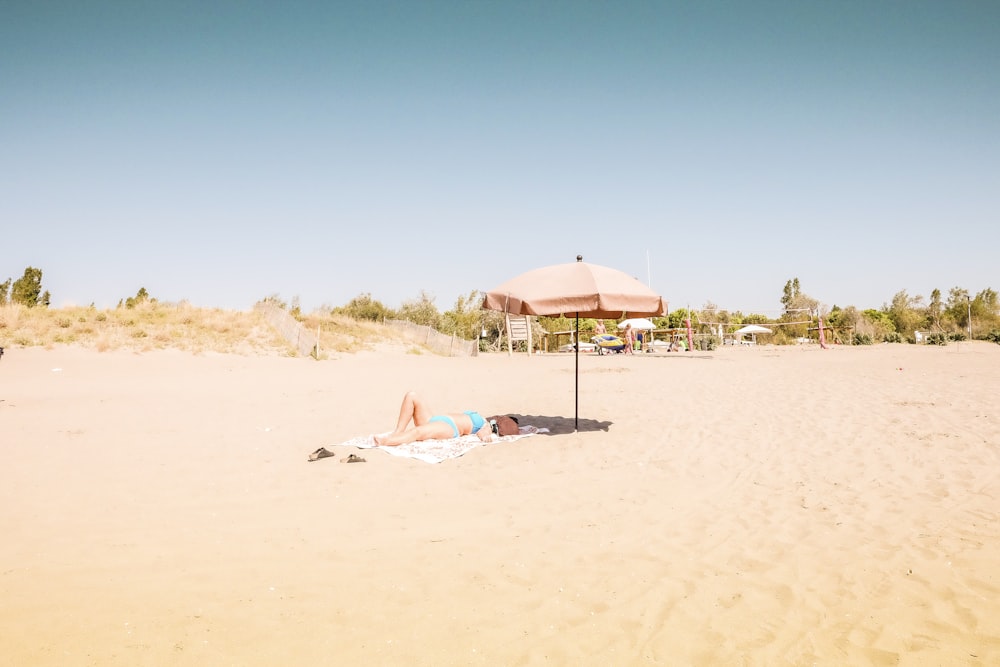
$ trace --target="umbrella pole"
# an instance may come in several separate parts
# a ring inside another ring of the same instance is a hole
[[[576,334],[575,357],[575,406],[574,431],[578,431],[578,416],[579,394],[579,319],[579,311],[576,314]]]

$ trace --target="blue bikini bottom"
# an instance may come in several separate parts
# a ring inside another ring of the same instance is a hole
[[[456,438],[460,436],[459,430],[453,418],[446,415],[440,416],[433,416],[428,419],[428,422],[443,422],[449,424],[453,430],[454,436]]]

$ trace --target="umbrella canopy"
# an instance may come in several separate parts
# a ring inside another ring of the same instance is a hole
[[[771,329],[762,326],[756,325],[747,325],[735,331],[734,333],[742,335],[745,334],[768,334],[773,333]]]
[[[630,324],[633,329],[640,330],[652,330],[657,328],[655,324],[650,320],[645,318],[630,318],[632,319],[627,319],[621,322],[617,325],[618,329],[625,329]]]
[[[664,315],[666,308],[662,297],[630,275],[612,268],[586,263],[579,259],[574,263],[561,264],[532,270],[515,277],[485,294],[483,308],[523,315],[549,316],[572,315],[602,319],[616,319],[628,315]]]
[[[629,315],[658,316],[665,314],[666,306],[661,296],[632,276],[615,269],[583,262],[578,254],[576,262],[549,266],[528,271],[513,278],[485,294],[482,308],[521,315],[551,316],[572,315],[576,317],[576,340],[579,341],[579,317],[615,319]],[[576,360],[575,379],[576,399],[575,429],[578,428],[579,379],[579,344],[575,348]]]

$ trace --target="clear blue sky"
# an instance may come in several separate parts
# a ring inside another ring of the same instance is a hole
[[[900,290],[927,297],[933,288],[1000,289],[1000,1],[672,2],[42,2],[1,0],[0,16],[0,281],[38,266],[54,304],[111,306],[143,287],[160,300],[241,309],[270,294],[299,299],[304,310],[345,303],[364,292],[394,308],[426,291],[442,312],[470,290],[487,290],[526,269],[584,258],[629,272],[664,295],[673,308],[712,302],[744,313],[777,310],[785,281],[798,276],[803,291],[828,306],[879,307]]]

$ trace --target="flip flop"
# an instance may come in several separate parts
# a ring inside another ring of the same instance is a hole
[[[313,452],[309,454],[308,460],[311,462],[316,461],[323,458],[335,456],[334,452],[331,452],[324,447],[320,447]]]
[[[357,454],[350,454],[348,457],[341,459],[341,463],[361,463],[366,462],[366,459],[356,455]]]

